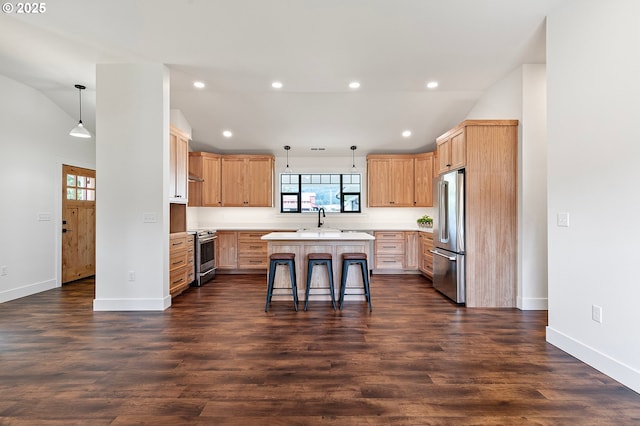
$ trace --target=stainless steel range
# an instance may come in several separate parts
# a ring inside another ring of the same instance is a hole
[[[195,286],[200,286],[211,280],[215,277],[216,262],[215,255],[215,241],[217,237],[214,230],[206,229],[202,229],[195,232],[195,279],[192,285]]]

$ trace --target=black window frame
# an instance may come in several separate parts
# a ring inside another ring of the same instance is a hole
[[[282,176],[286,174],[281,174],[279,182],[280,188],[280,213],[288,214],[293,213],[308,213],[302,211],[302,195],[303,175],[340,175],[340,180],[339,184],[340,192],[340,209],[339,213],[344,213],[349,214],[362,212],[362,175],[359,173],[295,173],[291,175],[295,175],[298,176],[297,182],[298,188],[298,192],[282,192],[283,183],[282,182]],[[359,180],[358,184],[360,188],[360,192],[344,192],[344,176],[350,176],[353,175],[359,175]],[[348,196],[357,196],[358,210],[345,210],[345,198]],[[297,210],[284,210],[284,199],[289,196],[296,196]],[[290,183],[287,185],[295,185]]]

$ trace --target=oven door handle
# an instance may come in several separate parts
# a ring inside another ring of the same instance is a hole
[[[215,268],[213,268],[205,272],[201,273],[200,274],[201,278],[203,276],[205,276],[215,271]]]

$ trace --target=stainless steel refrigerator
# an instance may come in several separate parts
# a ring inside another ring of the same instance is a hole
[[[465,303],[465,234],[464,230],[465,220],[465,197],[464,193],[465,183],[464,168],[441,175],[436,182],[436,186],[438,219],[434,228],[433,273],[433,282],[434,288],[454,301],[460,304]]]

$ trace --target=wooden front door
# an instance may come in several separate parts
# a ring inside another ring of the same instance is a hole
[[[95,171],[73,166],[63,165],[62,184],[62,260],[61,276],[63,284],[68,282],[95,275],[95,210],[96,186]]]

